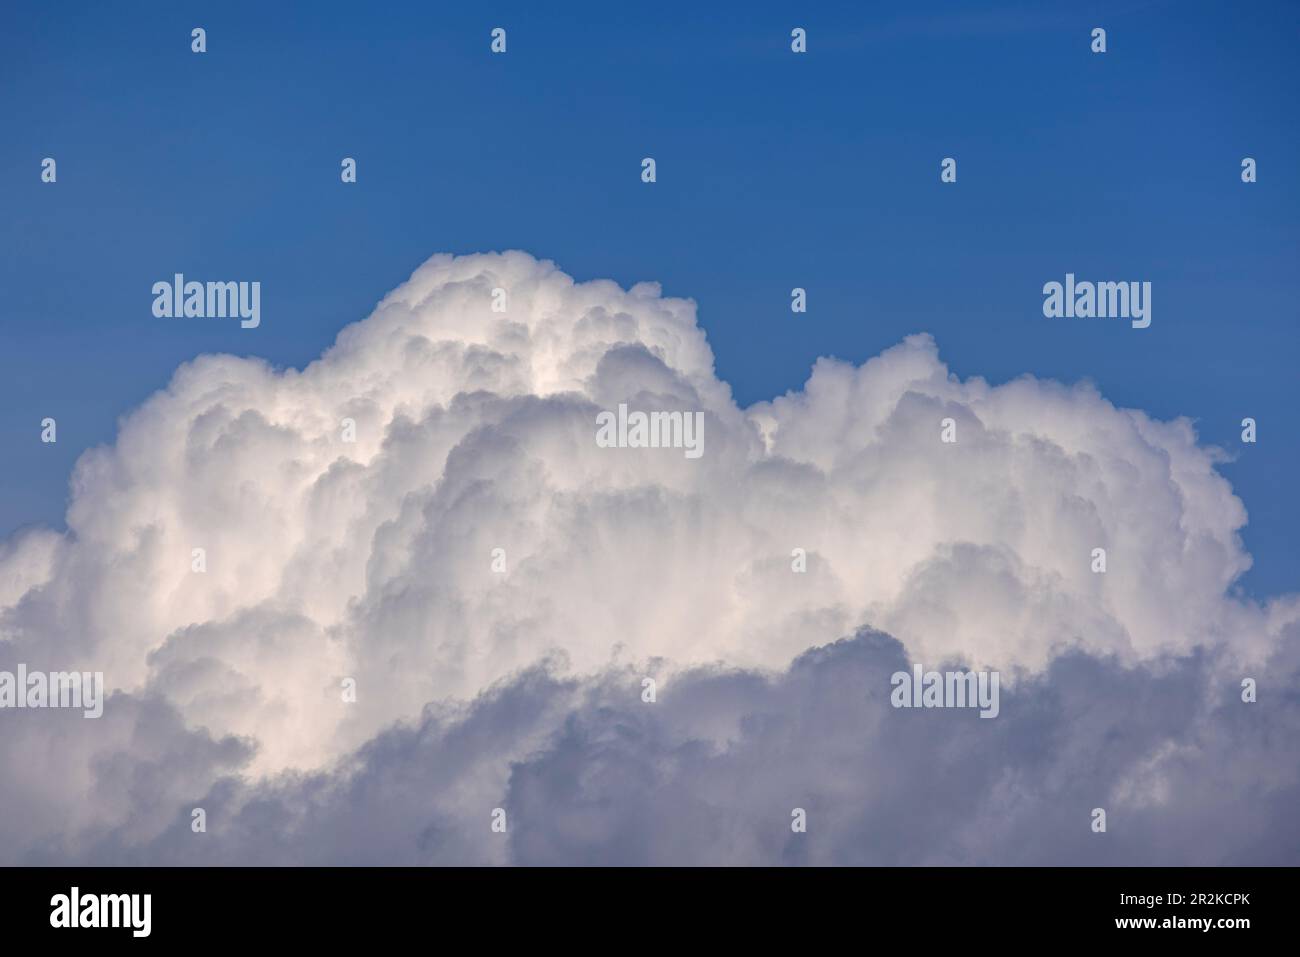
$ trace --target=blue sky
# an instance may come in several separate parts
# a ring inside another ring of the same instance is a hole
[[[225,3],[13,4],[0,13],[0,366],[0,536],[31,520],[60,526],[71,466],[83,449],[113,439],[116,418],[166,383],[175,365],[202,352],[231,351],[300,367],[432,253],[524,248],[580,279],[659,280],[666,294],[694,297],[724,378],[744,405],[800,386],[817,355],[864,361],[912,332],[931,331],[954,372],[1002,381],[1026,372],[1071,382],[1089,378],[1116,404],[1195,419],[1201,436],[1236,457],[1222,468],[1251,514],[1244,540],[1257,562],[1243,584],[1260,597],[1292,589],[1300,579],[1300,515],[1295,504],[1300,206],[1295,174],[1298,6],[1213,3],[1003,4],[978,14],[967,3],[642,5]],[[154,319],[150,286],[180,271],[194,278],[262,281],[262,327]],[[1153,325],[1044,319],[1041,285],[1071,271],[1083,278],[1152,281]],[[509,54],[490,55],[488,31],[508,29]],[[38,442],[42,417],[59,419],[58,445]],[[1243,416],[1259,420],[1258,445],[1238,442]],[[359,183],[339,183],[341,157],[358,159]],[[789,312],[791,287],[808,288],[808,314]],[[808,29],[809,54],[790,53],[791,27]],[[939,183],[939,160],[958,158],[958,183]],[[1259,183],[1240,183],[1241,157],[1258,159]],[[209,53],[190,53],[191,27],[207,28]],[[1108,29],[1108,53],[1089,52],[1091,27]],[[58,184],[39,182],[42,157],[58,159]],[[640,183],[641,157],[657,158],[658,183]]]

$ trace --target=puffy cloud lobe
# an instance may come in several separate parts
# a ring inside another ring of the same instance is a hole
[[[316,814],[381,813],[393,831],[332,849],[338,859],[528,860],[671,854],[633,813],[607,810],[609,833],[564,836],[564,816],[493,845],[458,823],[506,800],[557,802],[543,757],[531,778],[518,744],[493,748],[484,722],[517,720],[514,680],[536,697],[516,733],[617,790],[618,774],[589,760],[580,705],[634,662],[656,661],[667,682],[726,666],[729,682],[764,682],[799,654],[870,625],[897,637],[913,661],[959,661],[1054,687],[1067,663],[1093,662],[1097,681],[1122,682],[1203,654],[1215,688],[1268,662],[1299,615],[1294,595],[1260,607],[1227,591],[1250,562],[1237,536],[1246,512],[1185,420],[1165,423],[1111,405],[1092,388],[1022,378],[999,387],[950,375],[929,336],[914,336],[861,366],[819,359],[803,390],[742,410],[719,379],[690,301],[663,298],[656,284],[576,283],[549,263],[514,253],[431,259],[307,369],[278,371],[257,360],[205,355],[178,370],[170,385],[124,419],[115,445],[86,452],[76,467],[66,535],[32,529],[0,545],[0,665],[103,670],[119,702],[147,702],[184,734],[229,750],[172,783],[180,794],[212,793],[212,818],[250,829],[259,841],[224,843],[232,861],[276,851],[256,815],[292,831]],[[105,738],[87,721],[64,767],[11,782],[3,805],[82,807],[102,763],[157,761],[156,742]],[[436,784],[385,815],[364,791],[379,748],[417,781],[425,736],[461,738],[478,726],[483,753],[461,753],[466,779],[447,795]],[[622,403],[643,410],[702,410],[705,455],[690,461],[679,450],[598,448],[594,416]],[[172,819],[156,813],[148,842],[124,810],[92,846],[183,859],[193,843],[167,844]],[[22,852],[87,832],[92,822],[52,816]],[[1152,752],[1133,794],[1156,794],[1178,762]],[[732,814],[703,783],[684,818]],[[688,759],[702,729],[682,726],[656,740]],[[737,846],[721,859],[787,859],[784,849]],[[709,716],[704,728],[755,720],[740,704]],[[1015,762],[1006,741],[982,753],[994,767]],[[771,771],[798,778],[802,759],[791,751]],[[1109,572],[1091,573],[1090,551],[1107,548]],[[941,419],[957,421],[957,443],[939,442]],[[562,713],[572,740],[555,742],[551,721]],[[807,573],[790,571],[794,547],[808,551]],[[495,287],[509,290],[507,313],[491,311]],[[342,702],[342,678],[356,678],[358,701]],[[207,573],[190,570],[194,547],[206,549]],[[342,419],[356,420],[356,443],[342,441]],[[492,549],[505,549],[507,572],[492,571]],[[687,834],[678,852],[710,846]],[[864,762],[891,758],[867,748]]]

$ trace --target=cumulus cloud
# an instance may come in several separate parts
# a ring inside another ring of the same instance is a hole
[[[1113,407],[1093,387],[1022,378],[999,386],[949,374],[929,336],[916,335],[860,366],[820,359],[802,390],[742,410],[719,379],[691,301],[663,297],[657,284],[576,283],[552,264],[517,253],[433,258],[301,372],[228,356],[200,356],[123,421],[116,441],[79,459],[65,533],[30,529],[0,544],[0,667],[102,670],[113,693],[100,722],[56,712],[1,713],[6,779],[0,783],[0,845],[11,860],[278,862],[1202,862],[1295,859],[1295,700],[1298,598],[1288,595],[1262,605],[1234,596],[1231,585],[1251,563],[1238,536],[1247,514],[1189,424]],[[889,675],[915,661],[1001,670],[1005,689],[1000,718],[889,708]],[[597,447],[595,415],[618,407],[702,412],[705,453]],[[1086,828],[1092,806],[1117,807],[1109,844]],[[809,810],[809,834],[792,835],[788,815],[796,805]],[[1259,703],[1239,702],[1241,677],[1260,679]],[[642,675],[663,682],[657,703],[640,701]],[[508,810],[508,835],[488,831],[491,808]],[[208,810],[209,834],[191,833],[189,809]],[[1107,573],[1090,569],[1095,547],[1107,549]],[[945,418],[956,421],[957,442],[939,441]],[[493,289],[507,290],[507,312],[493,312]],[[792,572],[792,550],[806,551],[807,572]],[[192,571],[194,548],[205,549],[206,573]],[[356,680],[356,702],[342,700],[343,679]]]

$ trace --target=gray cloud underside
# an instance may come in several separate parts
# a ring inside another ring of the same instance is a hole
[[[1205,652],[1139,668],[1072,650],[1003,693],[1000,717],[983,721],[974,710],[895,709],[889,704],[889,675],[911,665],[899,642],[872,631],[808,651],[779,673],[700,667],[677,675],[652,704],[641,701],[640,669],[613,670],[585,680],[565,678],[544,664],[501,682],[464,707],[427,710],[419,722],[386,729],[331,772],[291,774],[253,785],[231,773],[248,754],[237,742],[184,731],[160,701],[114,701],[118,738],[135,746],[99,763],[90,792],[133,799],[108,826],[87,828],[69,844],[37,842],[8,862],[134,864],[921,864],[1293,864],[1300,855],[1300,779],[1300,632],[1292,630],[1259,674],[1259,702],[1247,705]],[[95,734],[93,723],[64,716],[62,734]],[[208,833],[191,832],[189,807],[207,809]],[[807,811],[808,832],[792,833],[789,816],[796,806]],[[1107,833],[1089,829],[1094,806],[1107,809]],[[507,811],[507,834],[490,831],[491,809]],[[146,838],[167,813],[172,824]],[[212,782],[185,795],[187,782]],[[5,834],[10,850],[23,837]]]

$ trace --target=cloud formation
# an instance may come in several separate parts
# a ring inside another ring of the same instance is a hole
[[[1299,598],[1254,604],[1231,590],[1250,562],[1238,535],[1247,515],[1188,421],[1163,422],[1109,404],[1093,387],[1023,378],[998,386],[949,374],[929,336],[913,336],[859,367],[822,358],[802,390],[741,410],[718,378],[692,302],[662,297],[657,284],[576,283],[550,263],[513,253],[432,258],[305,370],[277,370],[258,360],[203,355],[123,420],[116,443],[84,453],[75,470],[67,533],[32,528],[0,544],[0,667],[102,670],[112,695],[99,722],[59,712],[3,712],[0,814],[2,861],[440,863],[1190,863],[1296,861],[1296,756]],[[1005,683],[1000,717],[890,709],[889,675],[915,661],[1001,670]],[[704,455],[596,446],[596,415],[618,407],[703,412]],[[1260,701],[1246,706],[1237,696],[1242,676],[1258,678]],[[1088,811],[1108,806],[1110,834],[1089,833]],[[190,832],[190,808],[208,810],[209,833]],[[509,833],[489,832],[491,808],[507,809]],[[790,833],[791,808],[808,810],[808,834]],[[640,679],[661,681],[659,701],[642,703]],[[940,442],[943,419],[955,420],[957,442]],[[1096,547],[1107,549],[1107,573],[1090,568]],[[807,572],[792,572],[792,550],[806,551]],[[205,549],[206,573],[192,571],[192,549]],[[507,291],[505,314],[492,311],[494,288]],[[343,679],[356,680],[356,703],[342,701]]]

